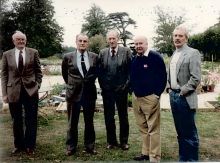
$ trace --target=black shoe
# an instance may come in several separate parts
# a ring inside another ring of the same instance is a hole
[[[30,148],[27,148],[26,151],[27,154],[30,155],[34,155],[35,154],[35,150]]]
[[[66,151],[65,155],[68,156],[74,155],[76,152],[76,150],[66,150]]]
[[[122,150],[128,150],[129,149],[129,145],[127,144],[122,144],[121,147]]]
[[[23,151],[23,149],[19,148],[14,148],[11,152],[11,154],[15,154],[19,153]]]
[[[141,154],[140,156],[137,156],[133,158],[136,162],[137,161],[149,160],[149,156]]]
[[[91,149],[87,148],[82,152],[84,153],[93,154],[91,155],[96,155],[98,153],[95,149]]]

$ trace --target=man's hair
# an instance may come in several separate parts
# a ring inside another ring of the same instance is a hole
[[[180,30],[184,31],[184,33],[187,39],[189,38],[189,32],[185,26],[183,25],[179,25],[173,30],[175,31],[176,30]]]
[[[76,37],[76,42],[78,38],[80,36],[82,36],[87,37],[89,40],[88,36],[84,33],[79,33],[81,34],[77,34]]]
[[[25,37],[25,41],[26,39],[26,35],[20,31],[16,30],[14,34],[13,33],[12,38],[14,41],[17,35],[21,35]]]
[[[120,36],[118,31],[114,29],[110,30],[109,30],[106,35],[108,39],[109,34],[112,33],[116,34],[116,37],[119,38],[119,36]]]
[[[141,35],[137,35],[133,37],[133,40],[139,39],[140,38],[145,40],[147,44],[148,42],[148,40],[146,36]]]

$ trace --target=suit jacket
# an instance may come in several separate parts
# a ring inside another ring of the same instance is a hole
[[[181,88],[181,94],[186,97],[186,99],[191,109],[195,109],[198,108],[198,101],[196,91],[195,91],[197,87],[200,83],[201,79],[201,57],[199,51],[195,49],[188,47],[185,43],[181,49],[181,53],[182,53],[177,63],[176,69],[177,75],[177,81]],[[168,88],[170,88],[170,70],[169,68],[168,79]]]
[[[98,55],[94,53],[90,52],[88,52],[89,63],[90,67],[87,73],[83,79],[83,77],[80,72],[77,66],[77,51],[76,51],[65,54],[64,56],[62,64],[62,75],[64,80],[66,84],[66,98],[67,102],[75,102],[80,101],[81,98],[84,91],[84,97],[89,100],[96,100],[97,96],[96,86],[95,85],[95,81],[97,77],[97,71]]]
[[[114,73],[116,80],[111,82],[106,74],[109,70],[109,65],[108,60],[110,55],[109,48],[106,48],[100,51],[99,58],[99,75],[98,77],[100,86],[102,90],[110,90],[114,89],[116,91],[124,90],[128,88],[129,80],[130,67],[131,59],[131,50],[128,48],[119,46],[118,49],[116,56],[117,54],[117,70],[115,75]],[[114,88],[112,88],[112,85],[114,85]]]
[[[3,53],[2,62],[1,82],[2,86],[2,95],[6,97],[7,94],[9,102],[17,102],[20,98],[20,93],[22,82],[25,89],[30,96],[36,95],[38,92],[38,88],[39,90],[42,80],[42,73],[41,68],[38,51],[34,49],[26,47],[25,49],[26,53],[25,60],[25,64],[22,73],[20,74],[18,69],[17,66],[15,58],[15,49],[12,49]]]

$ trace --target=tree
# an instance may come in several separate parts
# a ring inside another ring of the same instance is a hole
[[[93,4],[90,10],[88,10],[88,14],[84,17],[85,21],[85,22],[82,26],[81,32],[85,32],[88,36],[89,38],[93,36],[98,35],[100,34],[105,35],[107,30],[107,23],[105,14],[103,10],[99,7],[94,4]]]
[[[5,13],[7,10],[6,11],[7,5],[7,0],[0,0],[0,23],[1,21],[0,26],[0,57],[2,54],[2,46],[3,36],[2,38],[3,34],[2,36],[2,29],[1,31],[2,27],[2,24],[4,16],[5,18]]]
[[[154,46],[160,53],[167,54],[168,56],[172,55],[173,50],[174,46],[173,48],[172,34],[175,27],[183,23],[184,23],[184,17],[182,16],[174,16],[169,13],[165,12],[161,7],[157,6],[155,9],[156,14],[157,16],[156,23],[158,24],[156,28],[156,35],[158,36],[153,37],[154,45]]]
[[[220,27],[219,25],[215,25],[209,28],[204,32],[199,34],[197,34],[193,36],[189,39],[189,44],[193,47],[200,50],[204,55],[204,60],[209,60],[209,61],[213,59],[214,60],[220,60]]]
[[[96,35],[90,38],[89,49],[94,52],[98,54],[99,53],[101,49],[105,48],[107,45],[105,38],[106,37],[104,37],[100,34],[101,35]]]
[[[108,18],[110,29],[114,29],[115,28],[119,31],[120,37],[122,40],[123,46],[127,47],[127,40],[132,38],[133,34],[129,31],[127,30],[128,26],[132,25],[132,26],[136,27],[136,22],[132,19],[130,18],[128,13],[124,12],[118,12],[114,13],[110,13],[108,16]]]
[[[27,35],[27,46],[29,46],[38,49],[41,57],[47,57],[62,51],[62,47],[61,45],[63,32],[63,28],[59,26],[53,17],[54,15],[54,8],[52,4],[51,0],[22,0],[14,3],[11,11],[7,13],[5,17],[3,22],[2,31],[6,32],[3,37],[5,41],[6,40],[3,44],[3,49],[6,50],[12,47],[13,45],[11,41],[11,36],[15,30],[19,30],[23,32]],[[10,36],[10,42],[9,39],[9,34]]]

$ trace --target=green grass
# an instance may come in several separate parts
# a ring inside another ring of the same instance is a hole
[[[36,153],[33,157],[28,156],[24,153],[11,157],[10,152],[13,146],[13,138],[11,126],[11,119],[8,113],[0,114],[0,149],[3,151],[1,155],[1,162],[11,162],[16,161],[29,162],[33,162],[37,161],[44,162],[46,161],[51,162],[78,161],[131,161],[134,156],[140,153],[142,140],[136,124],[132,109],[129,113],[130,132],[129,139],[130,148],[127,152],[120,149],[108,150],[106,148],[106,134],[103,113],[101,112],[95,113],[94,119],[96,134],[96,149],[99,153],[94,156],[82,153],[83,149],[83,134],[84,126],[82,113],[80,117],[79,130],[79,138],[78,147],[76,155],[69,157],[65,156],[65,146],[67,123],[67,117],[66,113],[55,113],[53,108],[49,108],[51,112],[47,112],[46,119],[39,115],[39,122]],[[200,161],[220,161],[220,126],[219,128],[220,120],[220,112],[198,112],[196,117],[198,130],[200,137]],[[176,134],[171,113],[168,111],[161,111],[161,141],[162,161],[178,161],[178,145],[176,139]],[[116,120],[117,128],[118,130],[118,117],[116,116]]]

